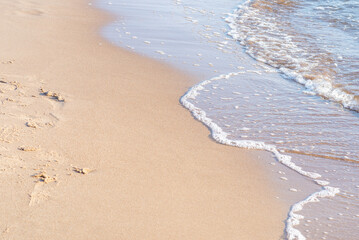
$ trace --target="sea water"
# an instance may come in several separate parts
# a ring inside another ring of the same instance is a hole
[[[286,239],[358,239],[359,233],[359,47],[359,1],[297,0],[251,0],[247,1],[233,0],[200,0],[196,1],[182,0],[130,1],[126,0],[98,1],[96,5],[118,14],[121,18],[103,29],[103,35],[120,46],[174,65],[197,76],[203,80],[188,91],[179,101],[196,117],[211,129],[213,139],[220,143],[244,148],[261,149],[271,152],[278,161],[317,185],[317,189],[288,209],[285,233]],[[288,176],[280,176],[282,180],[289,181]],[[290,189],[294,194],[302,189]]]

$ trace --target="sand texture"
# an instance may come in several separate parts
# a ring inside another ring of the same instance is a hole
[[[288,207],[275,198],[276,194],[265,168],[246,151],[217,144],[209,138],[208,129],[194,119],[179,103],[179,98],[196,81],[189,77],[160,63],[136,55],[106,43],[98,34],[100,27],[112,19],[81,0],[68,0],[54,1],[48,0],[16,1],[0,0],[0,197],[0,239],[132,239],[194,239],[278,239],[282,236]]]

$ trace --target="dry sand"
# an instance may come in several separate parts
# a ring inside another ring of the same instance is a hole
[[[1,100],[0,117],[0,239],[7,239],[182,239],[279,239],[283,233],[285,219],[288,207],[275,198],[276,194],[266,168],[247,151],[220,145],[210,139],[208,129],[198,122],[179,104],[179,98],[195,82],[190,77],[157,62],[136,55],[108,44],[98,34],[98,29],[112,18],[87,5],[84,0],[20,0],[16,1],[0,0],[0,96]]]

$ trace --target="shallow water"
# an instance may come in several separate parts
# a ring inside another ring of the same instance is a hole
[[[330,1],[323,0],[319,1],[304,0],[300,1],[288,0],[276,0],[272,1],[258,0],[244,2],[228,19],[232,30],[229,34],[244,45],[248,54],[260,61],[268,64],[278,69],[288,77],[306,86],[309,91],[342,104],[343,106],[352,110],[359,111],[359,5],[357,1],[346,1],[342,0]]]
[[[188,96],[183,103],[195,113],[201,111],[211,125],[213,136],[217,141],[227,144],[267,149],[288,165],[305,175],[307,179],[318,182],[318,189],[324,185],[341,191],[333,197],[318,197],[319,202],[314,202],[314,197],[309,199],[314,203],[303,204],[303,210],[289,212],[304,215],[304,220],[297,216],[288,219],[286,232],[288,238],[327,239],[356,239],[359,234],[359,117],[357,111],[359,50],[358,3],[354,1],[266,1],[260,0],[248,1],[228,0],[222,1],[204,0],[200,1],[176,0],[138,1],[114,0],[110,2],[100,1],[97,5],[124,17],[103,29],[103,34],[114,43],[145,55],[165,61],[208,81],[201,84],[195,90],[196,95]],[[292,219],[300,221],[299,225],[291,224]],[[281,177],[287,182],[289,176]],[[324,192],[331,192],[323,187]]]

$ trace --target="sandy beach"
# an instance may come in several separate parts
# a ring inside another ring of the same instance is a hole
[[[189,112],[180,105],[179,99],[197,80],[163,64],[116,47],[106,42],[98,33],[102,26],[112,20],[111,16],[88,5],[87,1],[79,0],[47,1],[40,0],[26,1],[0,1],[0,94],[1,98],[0,121],[0,197],[0,239],[228,239],[279,239],[283,236],[284,222],[289,207],[275,197],[278,193],[267,169],[252,152],[218,144],[210,139],[208,129],[194,119]]]

